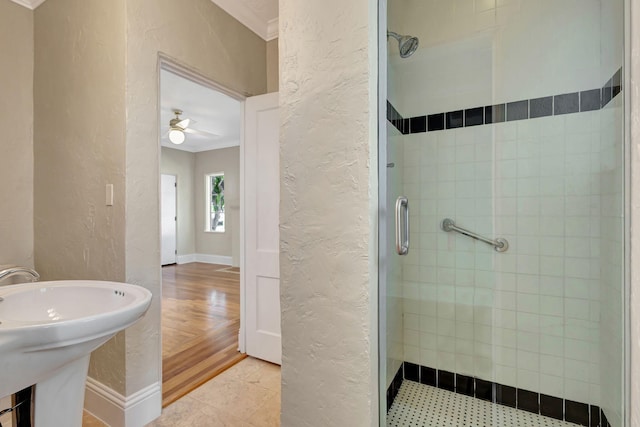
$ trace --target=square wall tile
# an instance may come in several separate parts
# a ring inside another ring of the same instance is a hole
[[[463,126],[463,113],[462,109],[457,111],[447,112],[446,115],[446,128],[449,129],[455,128],[459,128]]]
[[[478,107],[479,108],[466,109],[464,113],[465,115],[465,127],[480,125],[484,124],[484,108]]]
[[[580,92],[580,111],[584,112],[585,111],[599,110],[601,105],[601,88],[592,90]]]
[[[517,370],[516,368],[498,365],[495,365],[495,379],[496,383],[507,385],[513,387],[517,386]]]
[[[574,92],[576,93],[572,93],[554,96],[554,115],[560,115],[564,114],[575,113],[579,111],[579,92]]]
[[[534,413],[539,414],[539,395],[534,392],[518,388],[517,393],[517,408],[523,410]]]
[[[523,101],[512,102],[506,104],[506,109],[507,121],[523,120],[529,118],[529,103],[528,99]]]
[[[463,394],[469,396],[474,396],[474,378],[470,376],[456,374],[456,393]]]
[[[485,107],[485,124],[497,123],[505,122],[506,112],[505,104],[496,104],[498,105],[489,106]]]
[[[420,383],[428,385],[433,386],[435,387],[437,383],[436,372],[436,370],[432,368],[424,367],[426,366],[421,366],[420,379]]]
[[[420,370],[418,365],[413,363],[408,362],[404,362],[404,378],[412,381],[419,382],[419,378]]]
[[[533,371],[518,369],[517,373],[518,379],[518,384],[517,382],[518,389],[531,390],[539,390],[539,373]],[[537,369],[536,365],[531,369]]]
[[[546,335],[542,335],[540,338],[540,353],[552,356],[564,357],[564,340],[562,337]]]
[[[427,116],[427,121],[428,131],[432,131],[443,130],[445,127],[445,122],[444,113],[438,113],[440,114],[435,114]]]
[[[601,410],[598,406],[591,405],[590,408],[590,426],[593,427],[597,427],[601,426],[600,414]]]
[[[589,426],[589,408],[587,404],[576,402],[569,400],[565,400],[565,420],[571,422],[584,426]]]
[[[487,358],[478,356],[474,356],[474,368],[476,376],[489,379],[494,379],[495,375],[494,366],[494,362],[492,358]]]
[[[484,400],[491,402],[495,402],[495,383],[476,378],[475,381],[475,397]]]
[[[614,97],[619,93],[621,92],[622,86],[622,69],[620,68],[614,75],[612,79],[612,97]]]
[[[451,372],[439,370],[438,373],[438,387],[450,391],[455,391],[455,374]]]
[[[516,389],[517,388],[499,384],[496,384],[495,389],[496,403],[515,408],[517,404],[517,398]]]
[[[555,397],[542,394],[540,396],[540,414],[549,417],[559,420],[564,420],[564,403],[562,399]]]
[[[426,132],[427,128],[426,121],[426,116],[416,116],[418,117],[414,117],[410,118],[410,133],[417,133]]]
[[[565,379],[564,393],[563,396],[566,400],[571,400],[577,402],[589,402],[589,385],[587,382],[568,379]]]
[[[549,375],[545,374],[540,374],[540,392],[552,396],[564,396],[564,382],[562,377]]]
[[[553,114],[553,97],[549,96],[530,100],[530,118],[537,118],[541,117],[550,116]]]

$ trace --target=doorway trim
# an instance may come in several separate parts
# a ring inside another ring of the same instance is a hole
[[[239,201],[244,200],[245,187],[244,182],[244,117],[245,101],[249,94],[243,94],[219,83],[215,80],[184,64],[179,60],[159,51],[156,75],[158,88],[157,112],[157,125],[161,124],[161,92],[160,71],[165,70],[208,88],[224,94],[236,100],[241,103],[240,138],[239,152],[240,168],[239,175],[240,179],[239,192]],[[245,210],[242,201],[239,208],[240,212],[240,272],[240,325],[238,337],[238,350],[242,353],[246,353],[245,347],[245,320],[246,316],[245,287],[245,277],[242,273],[245,269],[245,244],[244,240],[245,232]],[[162,385],[162,370],[163,366],[162,355],[162,333],[160,333],[160,345],[159,350],[160,354],[159,375]],[[160,133],[158,137],[159,152],[161,152]],[[160,286],[160,301],[162,301],[162,286]],[[160,325],[162,325],[162,316],[160,316]]]

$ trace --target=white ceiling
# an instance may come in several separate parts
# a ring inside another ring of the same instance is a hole
[[[241,115],[241,102],[219,92],[184,78],[165,70],[161,70],[160,77],[160,126],[161,146],[193,152],[198,152],[240,145]],[[169,128],[169,121],[175,117],[173,111],[177,109],[183,110],[182,119],[191,118],[189,128],[219,135],[215,137],[187,133],[185,143],[178,145],[171,143],[167,136]]]
[[[266,41],[274,39],[278,37],[278,0],[211,0],[216,4],[240,22]],[[11,0],[16,3],[31,9],[35,9],[46,0]]]

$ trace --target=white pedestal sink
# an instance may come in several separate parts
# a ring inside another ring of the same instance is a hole
[[[120,331],[135,323],[148,309],[151,299],[151,292],[139,286],[113,282],[87,281],[54,281],[0,287],[0,396],[10,395],[35,383],[34,427],[62,426],[81,427],[84,392],[90,353]]]

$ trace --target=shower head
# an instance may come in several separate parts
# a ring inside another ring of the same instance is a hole
[[[394,32],[388,31],[386,36],[395,38],[398,42],[399,46],[399,50],[401,58],[406,58],[411,56],[417,49],[419,44],[419,40],[417,37],[406,35],[400,35]]]

